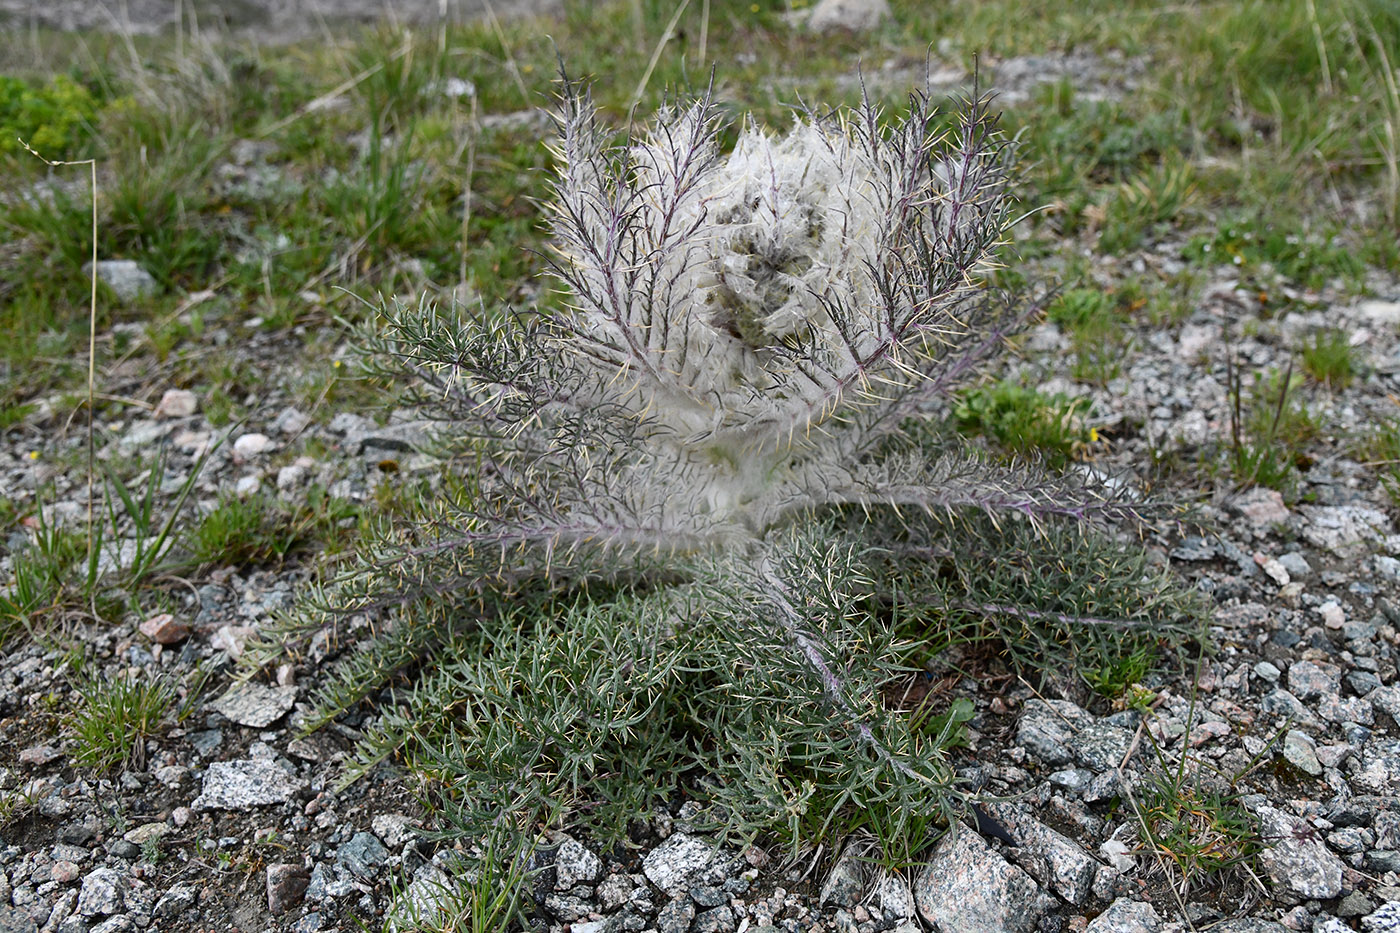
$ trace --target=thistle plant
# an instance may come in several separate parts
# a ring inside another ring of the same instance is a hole
[[[1037,308],[987,286],[1012,224],[1012,148],[983,99],[950,117],[921,92],[893,119],[868,100],[848,112],[798,114],[784,135],[745,124],[731,153],[720,151],[721,114],[712,96],[664,105],[646,128],[619,140],[582,87],[565,82],[558,114],[557,172],[545,208],[555,244],[550,266],[565,307],[524,313],[391,302],[365,348],[372,372],[405,378],[453,463],[445,490],[416,523],[384,531],[378,548],[250,657],[305,649],[316,631],[343,638],[372,628],[321,687],[319,723],[351,707],[402,671],[414,685],[383,704],[361,755],[364,767],[393,754],[434,781],[434,799],[461,833],[542,815],[619,831],[651,801],[680,790],[716,805],[710,811],[739,832],[781,831],[794,843],[840,829],[875,828],[894,858],[916,850],[925,827],[949,818],[961,794],[945,752],[966,718],[901,704],[935,646],[995,633],[1008,650],[1075,652],[1131,626],[1165,626],[1190,607],[1136,552],[1092,530],[1135,514],[1136,507],[1084,472],[1052,474],[1029,463],[998,463],[942,429],[949,397]]]

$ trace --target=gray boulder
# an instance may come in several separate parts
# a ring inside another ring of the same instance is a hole
[[[922,917],[937,929],[951,933],[1026,933],[1037,929],[1039,921],[1056,903],[1026,872],[1006,861],[973,832],[963,829],[949,833],[938,843],[928,864],[917,876],[914,888],[915,902]]]

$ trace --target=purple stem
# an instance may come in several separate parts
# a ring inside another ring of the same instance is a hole
[[[765,557],[758,569],[762,577],[772,588],[769,594],[781,613],[784,633],[798,650],[820,680],[825,697],[838,711],[850,719],[852,728],[862,740],[871,747],[881,761],[893,767],[903,775],[928,783],[929,778],[912,769],[881,744],[868,724],[860,718],[844,697],[842,682],[828,664],[819,647],[801,629],[802,618],[788,598],[786,586],[772,569],[770,561]]]
[[[1121,628],[1132,628],[1144,626],[1148,622],[1119,619],[1074,615],[1060,612],[1036,610],[1003,604],[991,603],[960,602],[952,604],[951,608],[975,613],[986,616],[1003,615],[1015,618],[1038,620],[1048,620],[1062,624],[1074,624]]]

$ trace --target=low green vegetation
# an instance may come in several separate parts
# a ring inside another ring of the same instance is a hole
[[[1087,399],[1054,394],[1047,395],[1012,382],[1002,381],[990,386],[967,390],[959,396],[953,408],[953,417],[959,430],[965,434],[985,436],[1010,452],[1041,457],[1051,466],[1062,467],[1074,459],[1083,456],[1098,439],[1097,431],[1085,423],[1091,407]]]
[[[1088,288],[1071,288],[1059,295],[1047,310],[1047,318],[1068,334],[1075,354],[1075,360],[1070,371],[1075,380],[1103,386],[1120,373],[1122,357],[1130,350],[1132,343],[1127,326],[1128,316],[1134,309],[1135,296],[1130,290],[1118,295],[1111,295],[1101,290]]]
[[[1299,397],[1303,377],[1293,372],[1291,360],[1285,372],[1254,373],[1252,387],[1246,392],[1243,375],[1230,357],[1228,392],[1230,431],[1225,453],[1228,469],[1239,488],[1260,486],[1277,490],[1290,497],[1295,491],[1299,468],[1308,464],[1307,444],[1321,434],[1321,426]]]
[[[1081,663],[1081,676],[1094,693],[1112,702],[1132,705],[1133,698],[1142,688],[1142,683],[1160,662],[1160,647],[1153,639],[1130,634],[1092,663]]]
[[[1302,367],[1309,376],[1330,389],[1337,390],[1346,388],[1358,374],[1358,365],[1353,355],[1347,332],[1334,329],[1326,329],[1313,334],[1304,345],[1301,352]]]
[[[1379,419],[1369,432],[1353,440],[1354,455],[1380,471],[1383,485],[1393,504],[1400,506],[1400,418],[1392,417]]]
[[[331,497],[318,487],[314,487],[295,503],[281,501],[264,493],[257,493],[244,497],[228,493],[194,525],[188,537],[188,561],[196,565],[247,567],[281,563],[299,549],[334,544],[337,551],[345,546],[346,531],[355,529],[360,512],[351,504]]]
[[[82,562],[87,550],[85,537],[57,526],[45,519],[42,511],[37,514],[37,523],[32,544],[10,554],[10,569],[12,580],[7,588],[0,592],[0,647],[15,636],[32,628],[62,604],[67,589],[75,576],[75,570]]]
[[[42,84],[0,74],[0,158],[17,155],[27,146],[51,159],[64,159],[74,153],[91,134],[100,103],[88,88],[67,75],[59,74]]]
[[[1264,843],[1255,820],[1236,794],[1212,792],[1199,777],[1168,772],[1154,775],[1140,792],[1140,835],[1146,851],[1170,865],[1175,881],[1184,891],[1219,880],[1224,873],[1238,872],[1252,866]]]
[[[1246,807],[1239,784],[1271,755],[1283,732],[1273,734],[1261,752],[1234,773],[1221,773],[1214,763],[1192,754],[1191,730],[1197,721],[1198,696],[1194,687],[1182,732],[1172,738],[1180,749],[1171,753],[1148,728],[1145,733],[1157,760],[1157,769],[1137,790],[1125,789],[1126,802],[1135,817],[1141,846],[1165,873],[1168,881],[1182,898],[1207,885],[1222,887],[1228,878],[1251,877],[1257,867],[1257,857],[1266,844],[1254,814]]]
[[[129,766],[141,768],[145,759],[145,743],[170,724],[166,720],[175,708],[176,694],[173,684],[167,679],[128,675],[115,680],[98,677],[81,681],[77,686],[78,706],[67,725],[75,760],[102,773]]]
[[[1216,230],[1193,235],[1184,249],[1185,257],[1206,265],[1231,264],[1263,285],[1272,279],[1259,277],[1267,270],[1306,287],[1316,289],[1333,282],[1339,282],[1350,288],[1359,289],[1366,264],[1358,246],[1342,241],[1340,231],[1329,227],[1326,233],[1302,234],[1293,226],[1276,226],[1258,216],[1220,223]]]

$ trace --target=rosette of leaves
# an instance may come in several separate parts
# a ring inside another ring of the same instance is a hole
[[[1029,313],[985,284],[1011,225],[1011,148],[983,100],[948,115],[921,93],[894,119],[869,102],[837,114],[800,113],[784,135],[746,124],[731,152],[720,150],[721,112],[711,97],[664,106],[645,128],[622,137],[602,120],[585,89],[566,82],[560,101],[556,175],[545,207],[553,235],[552,269],[565,309],[522,314],[391,302],[365,346],[372,371],[408,379],[454,465],[442,495],[413,523],[387,530],[365,561],[251,657],[306,649],[316,632],[359,642],[321,688],[319,723],[349,709],[398,675],[362,751],[362,767],[393,755],[430,779],[431,796],[461,833],[543,815],[623,832],[629,820],[668,793],[694,794],[742,833],[780,829],[793,841],[863,826],[877,830],[892,858],[915,849],[926,827],[948,818],[960,792],[946,755],[968,711],[903,708],[933,644],[1000,631],[1007,646],[1041,652],[1177,619],[1186,603],[1132,551],[1086,530],[1133,514],[1134,507],[1080,473],[1053,475],[1027,464],[997,464],[943,434],[939,417],[953,391]]]

